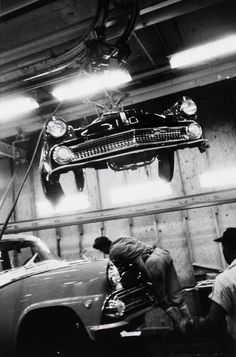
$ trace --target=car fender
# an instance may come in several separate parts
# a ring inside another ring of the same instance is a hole
[[[103,303],[104,305],[105,294],[99,294],[95,295],[91,295],[75,297],[71,297],[58,299],[53,299],[36,303],[26,307],[22,312],[17,322],[16,330],[15,331],[14,344],[16,344],[19,331],[25,318],[31,313],[39,310],[46,313],[46,309],[58,307],[62,309],[65,308],[70,309],[76,316],[83,325],[87,332],[89,337],[93,340],[93,335],[87,327],[90,323],[95,324],[99,324],[101,316]]]

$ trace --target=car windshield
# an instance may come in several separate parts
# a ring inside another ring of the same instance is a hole
[[[36,239],[34,240],[17,240],[3,239],[0,243],[0,272],[2,271],[20,267],[23,266],[32,259],[35,264],[47,260],[61,260],[58,256],[48,249],[46,245],[41,241]]]

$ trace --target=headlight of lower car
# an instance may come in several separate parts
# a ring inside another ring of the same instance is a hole
[[[66,164],[72,161],[74,157],[74,153],[71,150],[71,149],[66,146],[59,146],[55,148],[53,152],[53,160],[59,164]]]
[[[125,307],[126,307],[124,302],[118,299],[112,299],[108,301],[107,304],[105,308],[105,312],[106,316],[119,318],[119,317],[123,316],[125,311]]]
[[[186,130],[187,130],[187,135],[188,135],[190,139],[197,139],[201,138],[202,134],[202,130],[201,126],[197,123],[192,123],[190,124],[189,124]]]
[[[120,282],[121,281],[121,277],[117,268],[111,261],[109,261],[107,267],[107,278],[110,284],[117,289],[122,288],[122,286]]]
[[[197,111],[197,106],[196,104],[192,99],[187,97],[183,97],[183,100],[181,104],[179,109],[185,114],[189,116],[195,115]]]
[[[65,122],[60,118],[53,117],[52,120],[48,121],[48,122],[46,125],[45,131],[48,135],[49,134],[54,138],[60,138],[65,135],[65,134],[67,130],[67,126]]]

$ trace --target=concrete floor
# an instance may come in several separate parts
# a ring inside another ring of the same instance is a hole
[[[210,340],[206,339],[205,341],[192,338],[187,338],[187,339],[175,334],[168,335],[168,334],[157,333],[157,331],[148,329],[141,336],[133,337],[127,337],[120,339],[104,339],[104,341],[96,344],[96,357],[171,357],[228,357],[232,356],[229,352],[229,341],[216,339]],[[95,357],[94,355],[90,357]]]

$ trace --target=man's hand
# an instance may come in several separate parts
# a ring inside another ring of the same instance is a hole
[[[138,269],[142,274],[146,280],[146,281],[151,282],[151,279],[152,281],[151,275],[148,269],[141,256],[138,256],[133,262],[133,263]]]

